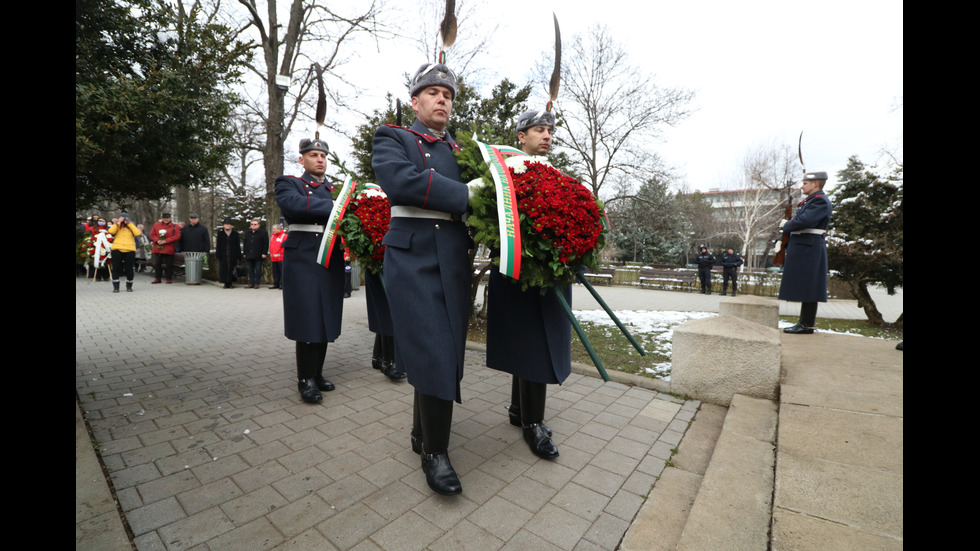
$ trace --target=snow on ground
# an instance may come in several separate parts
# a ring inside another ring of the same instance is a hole
[[[647,352],[657,352],[667,356],[671,355],[673,328],[688,321],[719,315],[712,312],[693,312],[640,310],[638,311],[614,311],[616,316],[644,348]],[[615,323],[604,310],[580,310],[573,312],[578,321],[604,327],[610,332],[619,330]],[[646,372],[666,381],[670,381],[671,362],[665,362],[646,367]]]
[[[671,356],[673,328],[688,321],[719,315],[712,312],[690,312],[645,310],[631,311],[622,310],[613,312],[647,352],[658,352],[667,356]],[[581,323],[587,323],[607,328],[608,334],[619,330],[604,310],[575,310],[573,315]],[[665,362],[646,367],[646,372],[666,381],[670,380],[671,362]],[[780,330],[793,325],[793,323],[780,320],[778,326]],[[848,334],[834,331],[820,330],[825,333]]]

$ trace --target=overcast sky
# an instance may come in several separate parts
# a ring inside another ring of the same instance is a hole
[[[680,2],[564,0],[522,3],[519,15],[493,11],[494,2],[481,3],[479,21],[465,21],[459,26],[459,46],[499,25],[489,55],[476,62],[482,80],[489,86],[506,76],[521,84],[528,82],[536,57],[553,55],[552,11],[557,15],[566,45],[574,34],[587,32],[594,23],[606,24],[629,52],[630,62],[661,86],[686,88],[697,92],[693,104],[697,111],[675,129],[668,129],[657,150],[668,163],[677,167],[690,189],[731,188],[738,180],[739,167],[748,152],[766,144],[791,144],[795,153],[797,139],[803,131],[803,154],[807,170],[826,170],[833,177],[853,154],[869,165],[881,159],[884,149],[902,156],[903,118],[903,3],[880,0],[804,2],[768,0]],[[361,83],[360,105],[368,112],[382,105],[386,91],[408,100],[403,78],[427,60],[414,43],[389,41],[374,47],[360,48],[350,69],[354,82]],[[397,9],[412,9],[415,1],[389,2],[388,16]],[[335,149],[342,154],[350,148],[349,143],[337,137]]]

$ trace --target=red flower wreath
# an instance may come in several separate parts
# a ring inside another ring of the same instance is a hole
[[[381,242],[388,229],[390,220],[390,206],[386,195],[376,187],[369,187],[359,183],[357,193],[348,207],[338,230],[338,235],[344,236],[344,242],[351,255],[366,269],[373,273],[382,271],[385,247]]]
[[[599,252],[604,244],[602,205],[584,185],[554,168],[542,157],[512,156],[507,161],[508,168],[512,173],[519,217],[521,244],[521,263],[520,280],[523,290],[531,286],[545,288],[568,284],[574,281],[575,273],[584,265],[594,269],[598,264]],[[486,185],[473,200],[473,213],[469,218],[469,223],[476,231],[475,239],[492,249],[499,249],[500,243],[495,190],[492,185]]]

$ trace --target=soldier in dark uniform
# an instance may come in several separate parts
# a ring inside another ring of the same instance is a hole
[[[832,204],[822,189],[828,177],[827,172],[808,172],[804,176],[801,190],[806,197],[799,205],[794,218],[781,222],[781,232],[790,234],[778,299],[803,303],[798,324],[783,330],[788,334],[813,334],[818,302],[827,302],[828,261],[825,236],[832,213]]]
[[[322,375],[328,342],[334,341],[341,333],[344,284],[344,260],[342,247],[334,246],[327,269],[318,263],[317,254],[333,205],[331,186],[324,181],[328,145],[320,140],[302,139],[300,143],[300,163],[304,169],[303,176],[280,176],[275,183],[276,200],[290,229],[283,245],[282,289],[284,309],[285,336],[295,342],[298,387],[302,400],[313,403],[322,401],[321,391],[331,391],[336,387]]]
[[[429,63],[421,66],[411,79],[410,92],[417,119],[411,128],[381,126],[374,135],[372,164],[378,183],[387,195],[391,206],[391,223],[383,241],[385,246],[384,275],[396,342],[395,363],[406,372],[416,392],[411,446],[420,454],[428,485],[439,494],[452,495],[462,492],[459,480],[449,460],[448,449],[454,400],[461,402],[460,387],[469,314],[471,268],[468,253],[473,244],[461,216],[466,212],[471,192],[461,178],[454,152],[460,149],[446,129],[457,89],[455,76],[446,65]],[[483,184],[474,180],[473,187]]]
[[[490,273],[487,312],[487,365],[493,369],[512,373],[511,403],[508,409],[510,423],[522,428],[524,438],[533,453],[543,458],[552,459],[560,454],[544,421],[547,384],[563,383],[571,371],[571,327],[563,308],[551,290],[543,293],[541,288],[531,287],[522,292],[519,282],[500,274],[498,267],[493,266]],[[556,121],[552,112],[527,111],[518,118],[518,139],[524,152],[530,155],[545,156],[550,149]],[[566,285],[559,289],[571,304],[571,288]]]
[[[701,282],[701,294],[711,294],[711,270],[715,262],[715,257],[708,251],[707,247],[702,246],[696,260],[698,267],[698,275]]]
[[[737,288],[737,278],[738,268],[743,264],[743,260],[741,256],[731,248],[728,248],[726,252],[722,255],[721,263],[723,267],[723,285],[721,294],[724,295],[727,293],[728,282],[731,281],[732,285],[732,297],[736,296]]]

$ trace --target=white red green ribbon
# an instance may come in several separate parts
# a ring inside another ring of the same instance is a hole
[[[317,262],[325,268],[328,268],[332,250],[336,240],[336,231],[340,223],[353,196],[356,185],[351,176],[348,176],[342,187],[338,196],[334,201],[333,207],[317,255]]]
[[[107,263],[111,249],[111,245],[107,233],[101,231],[95,235],[95,251],[93,257],[93,264],[95,268],[100,268]]]
[[[481,142],[474,135],[474,140],[478,146],[484,159],[488,166],[495,186],[500,236],[500,273],[516,279],[520,278],[521,243],[520,236],[518,208],[512,175],[505,162],[506,158],[514,155],[527,156],[522,150],[508,146],[498,145],[488,145]]]

